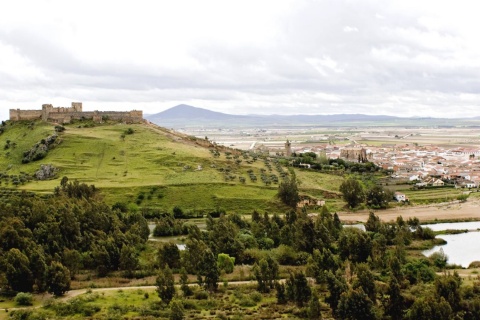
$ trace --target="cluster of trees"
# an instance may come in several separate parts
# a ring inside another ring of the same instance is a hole
[[[376,209],[383,209],[387,208],[388,204],[393,198],[393,192],[378,185],[374,185],[366,190],[362,182],[354,178],[347,178],[340,186],[340,190],[342,193],[343,198],[347,203],[350,208],[355,208],[364,202],[369,208]]]
[[[49,291],[59,296],[69,289],[70,281],[81,268],[96,269],[100,276],[104,276],[110,271],[122,269],[129,273],[133,272],[138,266],[138,253],[143,247],[148,238],[149,232],[147,221],[139,214],[133,214],[112,209],[101,200],[95,187],[76,182],[70,182],[64,177],[60,187],[56,188],[54,195],[47,197],[32,196],[25,194],[15,195],[0,204],[0,286],[18,292],[40,292]]]
[[[312,152],[306,152],[298,154],[294,153],[292,155],[292,164],[294,167],[298,167],[302,164],[309,164],[311,169],[328,172],[331,171],[335,171],[339,170],[351,173],[372,173],[376,172],[381,169],[372,162],[361,163],[346,161],[342,159],[328,159],[325,154],[321,154],[317,157],[316,153]]]
[[[466,319],[476,319],[480,313],[480,284],[461,287],[461,279],[455,274],[436,275],[440,271],[445,271],[447,257],[441,254],[428,258],[416,258],[407,256],[406,248],[415,240],[430,240],[435,237],[431,229],[420,227],[418,219],[403,220],[400,216],[395,222],[384,223],[372,212],[366,224],[366,231],[342,226],[336,214],[331,214],[324,208],[314,220],[303,213],[289,212],[283,216],[253,213],[250,219],[244,219],[235,214],[223,215],[218,219],[207,218],[207,231],[201,231],[195,225],[189,226],[185,251],[180,251],[174,243],[166,243],[158,250],[158,260],[164,271],[158,279],[159,291],[167,304],[175,296],[165,286],[171,283],[164,279],[171,277],[167,268],[179,272],[185,280],[187,273],[196,274],[199,284],[208,290],[216,291],[219,274],[227,267],[231,271],[234,263],[252,265],[252,274],[257,282],[257,290],[263,294],[275,290],[278,303],[294,303],[313,318],[319,318],[322,300],[330,307],[332,316],[337,319],[449,319],[460,316]],[[279,281],[279,270],[281,265],[304,266],[299,270],[292,272],[285,281]],[[184,295],[192,294],[190,289],[182,282]],[[310,283],[307,277],[314,279],[315,284]]]

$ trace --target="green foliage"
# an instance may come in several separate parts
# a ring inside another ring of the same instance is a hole
[[[22,292],[28,292],[32,291],[33,281],[34,283],[33,275],[31,271],[29,266],[30,262],[27,256],[20,251],[16,248],[12,248],[5,254],[4,263],[4,267],[6,279],[8,283],[12,290]]]
[[[19,292],[15,297],[15,303],[20,306],[29,306],[33,305],[33,298],[32,294],[23,292]]]
[[[179,269],[181,265],[181,261],[180,252],[177,245],[172,242],[168,242],[162,244],[159,248],[157,254],[157,259],[161,268],[167,265],[172,269]]]
[[[399,284],[396,278],[392,276],[389,280],[387,289],[386,294],[385,309],[385,313],[390,316],[394,320],[398,320],[403,319],[403,314],[405,306],[405,299],[401,293],[401,289]]]
[[[59,262],[53,260],[47,271],[47,275],[48,291],[56,296],[61,296],[70,289],[70,273],[68,269]]]
[[[321,312],[321,307],[318,294],[314,290],[313,292],[310,299],[307,312],[308,318],[313,320],[314,319],[319,320],[317,319],[322,319]]]
[[[292,208],[296,208],[297,204],[300,199],[298,191],[298,184],[295,176],[285,179],[279,184],[277,196],[284,204]]]
[[[143,229],[148,227],[145,220],[139,215],[120,214],[111,210],[98,196],[96,189],[79,183],[71,183],[66,179],[62,179],[62,184],[51,197],[43,197],[22,195],[9,197],[8,201],[0,202],[0,233],[2,257],[1,261],[6,283],[12,290],[26,292],[34,290],[42,292],[48,289],[49,281],[53,287],[49,289],[56,294],[62,294],[70,280],[80,268],[97,268],[99,275],[105,275],[112,270],[116,270],[120,267],[121,249],[125,244],[140,249],[146,240]],[[57,261],[47,268],[46,261]]]
[[[300,271],[295,272],[290,272],[289,277],[286,281],[286,295],[288,299],[295,302],[298,307],[303,307],[303,305],[309,301],[311,297],[311,288],[304,273]]]
[[[182,301],[178,300],[172,300],[170,303],[170,315],[169,319],[172,320],[180,320],[185,319],[184,316],[184,309]]]
[[[435,273],[429,265],[428,261],[424,260],[415,260],[408,263],[403,266],[402,271],[405,276],[412,284],[416,284],[420,281],[425,282],[432,282],[435,278]]]
[[[429,320],[433,319],[438,320],[448,320],[452,318],[453,312],[451,307],[447,301],[443,297],[437,300],[432,297],[428,296],[429,297],[421,297],[415,300],[415,301],[410,309],[407,313],[405,318],[409,320]]]
[[[234,257],[230,257],[228,254],[220,253],[217,258],[217,264],[219,271],[223,271],[228,274],[233,272],[234,268],[235,259]]]
[[[352,289],[352,288],[342,294],[339,303],[337,312],[340,319],[345,320],[355,320],[360,319],[371,320],[377,319],[377,317],[374,309],[374,305],[362,288]]]
[[[366,262],[368,257],[372,254],[372,242],[368,234],[356,228],[344,228],[341,234],[339,239],[338,244],[341,259],[348,259],[353,262]]]
[[[358,205],[362,203],[365,197],[363,187],[361,183],[357,180],[353,178],[349,178],[343,182],[340,186],[340,191],[342,192],[343,198],[346,201],[350,208],[354,208],[358,206]]]
[[[130,277],[134,274],[133,273],[137,268],[139,264],[139,260],[137,251],[134,249],[136,248],[130,245],[126,244],[121,247],[119,265],[120,269],[125,271],[126,276]]]
[[[216,291],[218,286],[219,275],[219,271],[217,265],[215,256],[211,250],[207,249],[203,254],[197,275],[202,278],[202,282],[205,288],[210,291]]]
[[[269,292],[274,287],[275,281],[278,276],[278,263],[269,256],[265,259],[260,259],[259,263],[255,263],[252,270],[257,281],[258,285],[257,287],[260,292]]]
[[[160,270],[157,276],[156,281],[156,289],[159,296],[164,304],[169,304],[173,298],[175,294],[175,290],[173,274],[171,270],[168,266],[164,266],[163,270]]]
[[[180,279],[181,289],[185,298],[192,295],[194,293],[188,284],[188,276],[186,271],[185,268],[182,268],[180,274],[181,274]]]
[[[388,207],[389,200],[390,201],[393,197],[393,193],[387,189],[383,188],[382,186],[376,185],[375,185],[366,192],[366,203],[368,207],[376,209],[384,209]]]

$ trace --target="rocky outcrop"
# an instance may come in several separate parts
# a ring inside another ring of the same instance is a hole
[[[43,164],[40,166],[40,170],[36,171],[35,174],[35,178],[38,180],[46,180],[55,178],[56,174],[57,174],[58,170],[57,168],[50,164]]]

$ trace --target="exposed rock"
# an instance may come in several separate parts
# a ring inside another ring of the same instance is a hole
[[[42,164],[37,172],[35,172],[35,176],[37,180],[44,180],[51,179],[55,177],[58,170],[57,168],[50,164]]]

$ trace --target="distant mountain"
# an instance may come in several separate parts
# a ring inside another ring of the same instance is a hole
[[[478,125],[478,119],[446,119],[426,117],[414,117],[406,118],[382,115],[348,114],[320,115],[307,115],[303,114],[291,115],[258,115],[254,114],[246,115],[238,115],[228,114],[182,104],[156,114],[146,115],[146,119],[158,125],[175,129],[200,127],[210,128],[215,127],[219,128],[236,127],[271,127],[280,126],[287,127],[310,126],[433,126],[448,127],[462,125]]]

